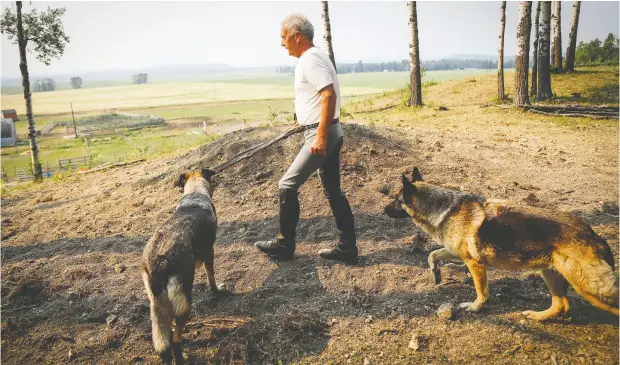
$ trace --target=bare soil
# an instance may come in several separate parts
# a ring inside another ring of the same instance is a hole
[[[277,229],[277,182],[294,157],[302,140],[294,136],[217,175],[214,197],[219,223],[215,263],[217,281],[224,283],[231,293],[217,297],[210,294],[202,271],[195,280],[192,319],[184,334],[184,349],[192,364],[362,364],[366,360],[373,364],[618,364],[618,319],[593,307],[570,289],[571,310],[566,318],[540,323],[524,319],[520,311],[547,309],[552,299],[537,272],[489,271],[490,300],[486,309],[476,314],[455,309],[453,320],[440,319],[435,312],[441,304],[471,301],[475,296],[473,283],[463,265],[443,265],[443,283],[435,285],[426,263],[427,253],[434,248],[408,219],[392,220],[382,213],[389,200],[381,191],[397,188],[400,174],[418,165],[427,182],[525,204],[573,212],[587,220],[618,256],[618,121],[587,121],[574,124],[556,122],[564,119],[469,105],[451,105],[446,112],[426,107],[415,118],[396,114],[385,117],[386,124],[365,125],[366,120],[344,122],[345,143],[341,157],[342,184],[354,210],[361,260],[355,267],[322,261],[315,252],[336,242],[337,231],[316,175],[301,188],[301,212],[296,259],[282,263],[272,262],[252,247],[253,241],[273,238]],[[141,252],[148,238],[172,212],[181,195],[172,183],[185,169],[216,165],[231,158],[238,152],[283,132],[287,126],[239,130],[181,156],[164,158],[97,173],[81,175],[27,189],[17,189],[2,197],[2,362],[6,364],[64,363],[158,363],[151,345],[148,302],[139,273]],[[419,350],[407,347],[413,335],[418,337]]]

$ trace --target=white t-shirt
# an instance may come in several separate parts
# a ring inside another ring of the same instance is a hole
[[[297,122],[302,125],[308,125],[320,122],[321,116],[321,99],[319,91],[332,83],[336,94],[336,102],[334,119],[339,118],[340,114],[340,93],[338,80],[336,70],[331,61],[324,51],[316,47],[312,47],[302,54],[295,69],[295,110],[297,117]]]

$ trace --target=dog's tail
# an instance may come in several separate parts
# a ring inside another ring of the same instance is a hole
[[[619,315],[618,302],[618,278],[614,273],[614,260],[613,255],[606,241],[592,231],[592,245],[577,244],[561,246],[553,253],[553,262],[556,269],[564,276],[574,289],[578,293],[593,305],[617,316]]]
[[[164,362],[169,365],[172,361],[173,355],[172,343],[173,341],[172,322],[173,318],[185,317],[189,316],[191,308],[189,299],[183,289],[182,282],[178,276],[170,276],[166,269],[167,266],[164,257],[158,257],[152,268],[151,275],[143,274],[144,279],[151,303],[152,340],[155,350]]]

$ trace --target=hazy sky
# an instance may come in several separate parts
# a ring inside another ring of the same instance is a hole
[[[24,2],[24,10],[28,11],[32,8],[67,7],[63,20],[66,32],[71,39],[61,60],[54,60],[48,68],[29,55],[29,70],[34,74],[78,73],[85,71],[119,68],[137,68],[155,65],[221,63],[237,66],[264,66],[294,64],[293,60],[280,45],[279,30],[281,20],[290,12],[299,12],[309,17],[315,27],[315,44],[323,46],[323,31],[320,2],[34,2]],[[408,55],[408,10],[405,2],[347,2],[329,1],[335,57],[338,62],[355,61],[382,61],[406,59]],[[499,25],[500,2],[418,2],[420,53],[422,60],[437,59],[457,54],[497,54]],[[619,2],[596,2],[582,1],[578,35],[578,40],[588,41],[596,37],[602,39],[610,32],[619,34]],[[2,77],[16,77],[20,76],[18,49],[2,34],[1,43],[1,65]],[[505,54],[511,57],[515,51],[518,2],[508,2],[506,12]],[[566,49],[572,13],[572,2],[562,1],[562,50]],[[3,1],[2,8],[15,5]],[[533,14],[537,5],[533,2]]]

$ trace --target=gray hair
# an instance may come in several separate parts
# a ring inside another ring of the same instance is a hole
[[[295,13],[288,16],[281,22],[281,27],[286,27],[289,32],[298,32],[310,41],[313,41],[314,33],[314,28],[310,21],[303,15]]]

